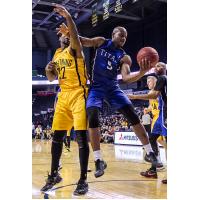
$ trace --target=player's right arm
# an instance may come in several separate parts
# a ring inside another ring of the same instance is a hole
[[[105,38],[103,37],[98,37],[90,38],[79,36],[81,42],[84,47],[94,47],[96,48],[100,46],[105,42]]]
[[[79,36],[80,41],[82,45],[82,46],[87,47],[94,47],[96,48],[100,46],[104,43],[106,39],[103,37],[98,37],[90,38]],[[56,34],[63,34],[68,37],[70,37],[69,34],[69,28],[65,25],[67,24],[62,23],[59,27],[60,28],[55,29],[59,32]]]
[[[48,79],[50,82],[54,81],[57,77],[56,64],[54,62],[50,61],[47,65],[45,69],[46,75]]]

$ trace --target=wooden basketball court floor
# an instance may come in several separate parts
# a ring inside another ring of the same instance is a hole
[[[55,186],[52,190],[44,194],[40,192],[41,187],[45,184],[45,180],[47,177],[47,171],[50,171],[51,155],[51,141],[33,140],[32,145],[32,198],[35,199],[98,199],[167,199],[167,185],[163,185],[161,181],[166,175],[166,170],[158,173],[158,179],[150,179],[140,176],[140,172],[150,167],[150,164],[143,162],[143,152],[142,147],[107,144],[101,144],[104,160],[107,162],[108,166],[103,176],[98,178],[94,178],[94,166],[92,150],[90,145],[90,150],[89,167],[92,171],[88,173],[89,192],[83,196],[74,196],[73,192],[79,177],[79,166],[78,147],[76,142],[71,142],[71,152],[66,152],[64,148],[61,160],[62,166],[61,174],[63,181]],[[161,158],[164,163],[166,163],[164,153],[164,149],[161,148]]]

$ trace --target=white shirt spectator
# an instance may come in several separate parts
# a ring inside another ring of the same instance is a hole
[[[35,129],[35,125],[33,123],[32,125],[32,131],[36,130]]]
[[[143,114],[142,119],[142,123],[143,125],[147,125],[151,124],[151,118],[149,114]]]

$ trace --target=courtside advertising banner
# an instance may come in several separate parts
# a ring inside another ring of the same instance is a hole
[[[143,161],[143,153],[144,153],[143,149],[139,146],[134,146],[136,147],[131,146],[121,145],[116,145],[114,146],[115,152],[115,158],[117,159],[128,160],[132,160]]]
[[[139,139],[135,134],[134,132],[115,132],[115,136],[114,141],[115,144],[133,145],[142,145],[142,144]]]

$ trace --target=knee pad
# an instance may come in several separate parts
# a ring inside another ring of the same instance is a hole
[[[79,130],[75,131],[76,133],[76,137],[79,148],[89,148],[87,135],[85,130]]]
[[[89,125],[89,128],[98,128],[100,126],[99,119],[99,108],[95,107],[91,107],[87,109],[87,113]]]
[[[58,131],[57,129],[55,132],[54,130],[53,141],[53,142],[60,143],[62,143],[64,139],[65,134],[66,136],[66,131],[64,130],[60,130]]]
[[[128,122],[132,124],[132,125],[136,125],[140,123],[139,117],[138,116],[135,112],[133,105],[127,105],[123,107],[124,108],[119,109],[119,113],[120,112],[127,118]]]

